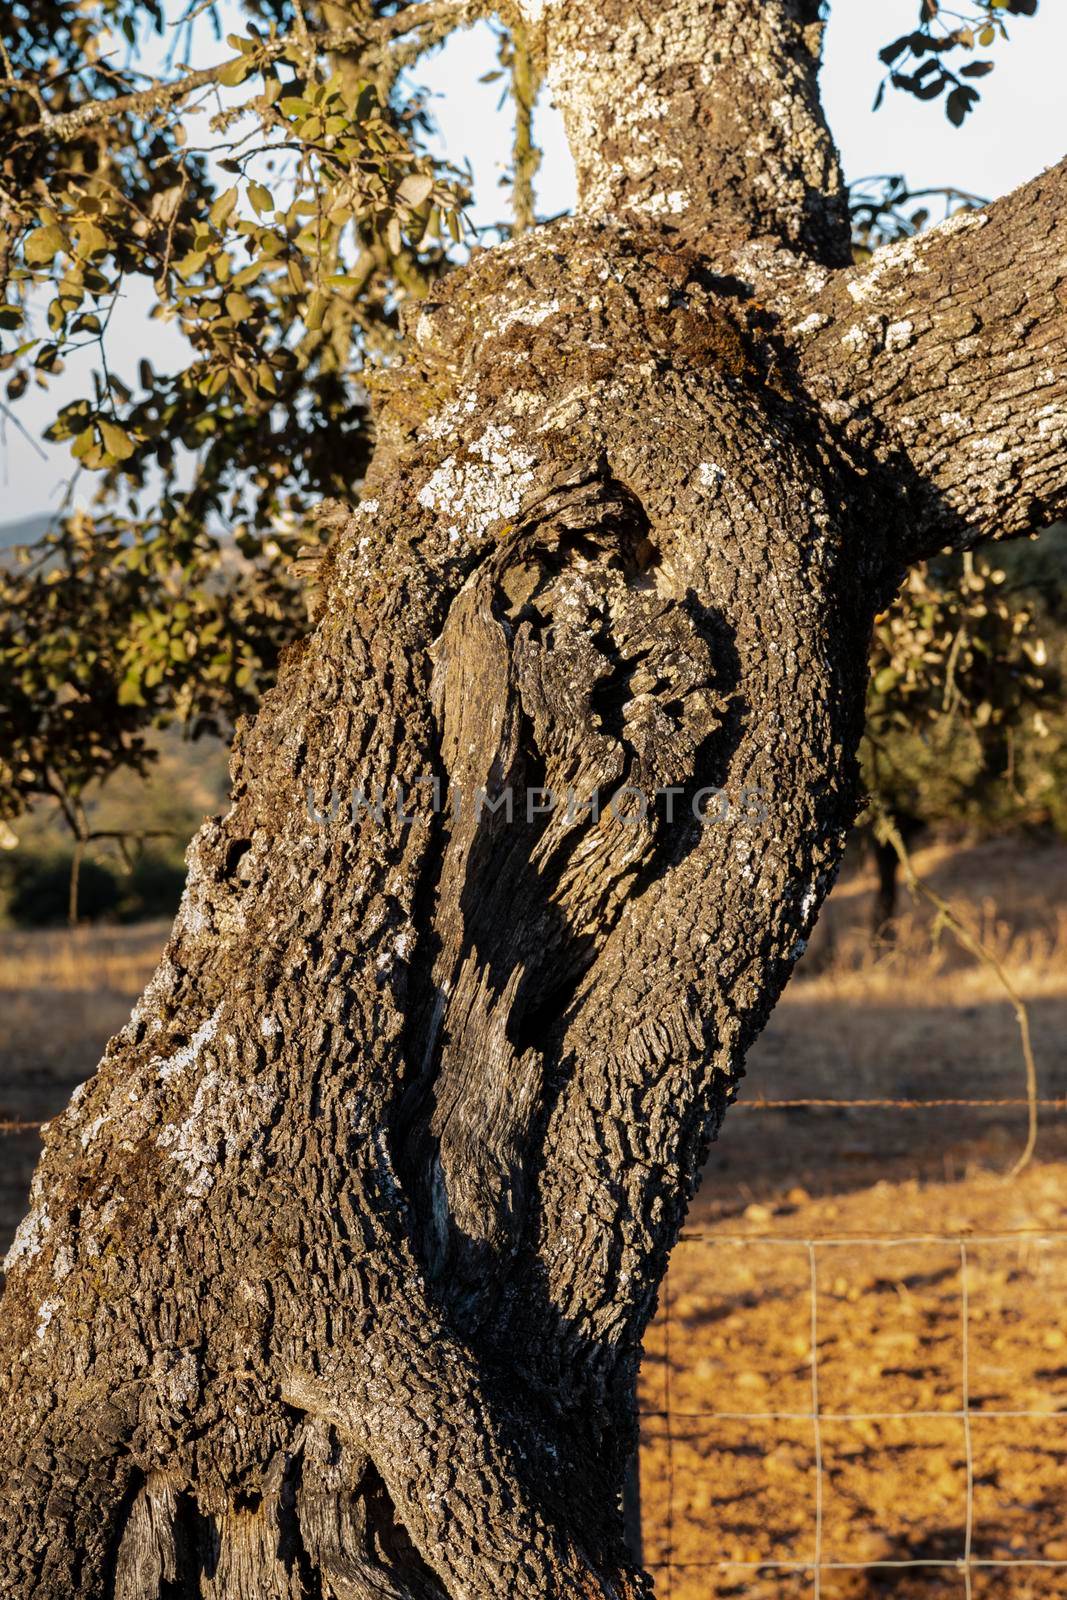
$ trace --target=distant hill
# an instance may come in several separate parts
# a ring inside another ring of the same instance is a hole
[[[41,513],[30,517],[8,521],[0,522],[0,549],[8,549],[15,546],[34,543],[45,533],[54,520],[53,513]]]

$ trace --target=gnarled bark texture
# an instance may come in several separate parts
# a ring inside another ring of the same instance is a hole
[[[869,627],[908,558],[1065,513],[1063,172],[967,221],[850,270],[836,161],[816,101],[817,7],[799,0],[526,0],[559,85],[583,177],[583,213],[477,259],[416,315],[408,366],[393,377],[363,503],[336,528],[322,617],[235,748],[232,809],[194,841],[184,902],[158,973],[92,1079],[50,1129],[3,1298],[0,1589],[13,1600],[298,1600],[636,1596],[649,1588],[624,1551],[620,1506],[641,1338],[707,1146],[829,888],[854,811]]]

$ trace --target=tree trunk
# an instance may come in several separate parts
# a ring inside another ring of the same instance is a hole
[[[877,828],[873,826],[868,834],[868,842],[877,878],[872,907],[870,929],[873,938],[877,940],[892,940],[895,936],[895,925],[899,907],[901,870],[901,862],[895,845],[888,839],[880,837]],[[895,813],[891,817],[896,833],[907,848],[922,831],[922,824],[911,815]]]
[[[14,1600],[98,1600],[626,1597],[650,1592],[623,1539],[623,1480],[636,1440],[634,1390],[642,1336],[708,1145],[831,883],[854,812],[870,623],[933,525],[914,486],[941,458],[905,457],[867,382],[861,424],[843,405],[826,339],[841,294],[887,281],[834,270],[847,256],[835,159],[817,108],[815,3],[524,1],[561,91],[583,177],[582,214],[477,258],[416,315],[409,364],[392,378],[364,502],[335,531],[323,616],[235,746],[232,809],[195,839],[183,904],[158,973],[94,1076],[48,1131],[28,1216],[11,1251],[4,1303],[1,1591]],[[959,469],[953,468],[953,538],[971,538]],[[1053,259],[1018,294],[1056,295]],[[1060,369],[1033,407],[1063,399]],[[1030,494],[1025,457],[1010,492]]]
[[[871,934],[876,939],[892,939],[899,900],[899,859],[895,849],[889,841],[872,834],[870,840],[870,846],[877,874],[877,882],[871,919]]]

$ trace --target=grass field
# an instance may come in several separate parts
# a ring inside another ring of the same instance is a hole
[[[645,1555],[670,1600],[787,1600],[816,1593],[808,1563],[822,1555],[822,1600],[935,1600],[968,1594],[957,1560],[967,1547],[976,1561],[1067,1562],[1067,1242],[1004,1241],[1019,1230],[1067,1230],[1067,1116],[1045,1112],[1036,1159],[1020,1178],[1007,1179],[1026,1137],[1026,1109],[755,1108],[754,1099],[1020,1099],[1026,1085],[1015,1017],[992,973],[942,935],[934,949],[928,910],[905,910],[892,945],[873,949],[866,931],[873,880],[856,863],[836,890],[795,980],[751,1058],[744,1092],[712,1154],[649,1339],[643,1378],[642,1496]],[[127,1015],[159,952],[167,929],[156,926],[0,936],[0,1117],[41,1118],[59,1111]],[[1067,1097],[1067,847],[991,841],[967,848],[936,846],[917,853],[918,868],[1002,961],[1030,1012],[1042,1097]],[[1067,1595],[1067,1567],[974,1568],[969,1594],[977,1600],[1050,1600]],[[0,1230],[6,1241],[23,1207],[38,1140],[22,1134],[3,1141]],[[918,1561],[931,1565],[847,1570],[841,1563]],[[820,1424],[813,1419],[813,1325]],[[797,1562],[797,1569],[719,1564]],[[926,1236],[970,1237],[967,1249]],[[884,1243],[922,1234],[925,1243]]]

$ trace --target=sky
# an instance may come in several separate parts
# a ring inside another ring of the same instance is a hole
[[[996,71],[981,81],[982,101],[959,131],[951,126],[940,102],[925,105],[904,94],[889,94],[878,114],[870,109],[883,70],[876,53],[890,39],[914,26],[918,0],[838,0],[832,5],[822,78],[824,101],[850,182],[879,173],[904,173],[912,189],[950,184],[971,193],[996,199],[1067,155],[1067,125],[1064,65],[1067,60],[1067,6],[1060,0],[1045,0],[1035,18],[1014,20],[1011,42],[982,53],[997,61]],[[507,199],[499,185],[509,160],[510,123],[507,109],[499,110],[501,84],[477,81],[496,67],[495,41],[485,24],[459,35],[419,67],[417,79],[430,90],[441,151],[457,162],[469,161],[475,178],[474,224],[485,227],[504,214]],[[14,408],[32,443],[7,420],[0,418],[0,522],[47,512],[57,504],[72,464],[66,446],[47,445],[38,436],[61,405],[90,389],[88,373],[71,360],[66,373],[45,392],[29,390]],[[129,381],[142,354],[162,370],[179,347],[179,334],[147,319],[150,291],[146,286],[132,294],[112,323],[108,363]],[[559,116],[545,97],[539,110],[536,134],[546,154],[538,186],[539,212],[547,217],[572,208],[575,179]]]

